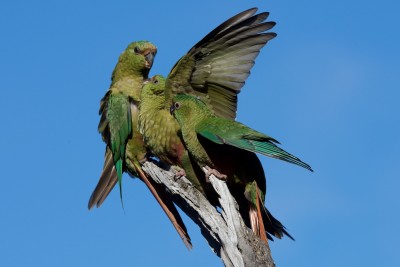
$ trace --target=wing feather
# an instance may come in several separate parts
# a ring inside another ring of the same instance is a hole
[[[200,135],[218,144],[224,144],[229,145],[252,152],[275,158],[295,164],[312,171],[311,167],[297,157],[278,147],[279,142],[273,138],[252,129],[238,122],[216,117],[213,117],[206,119],[197,125],[196,132]]]
[[[268,17],[269,13],[267,12],[256,14],[257,8],[253,8],[240,13],[226,21],[212,31],[190,49],[188,53],[179,60],[172,69],[168,77],[166,84],[166,100],[165,105],[169,107],[173,96],[180,93],[193,94],[201,98],[214,112],[218,116],[230,119],[236,118],[237,102],[237,95],[240,91],[248,77],[261,48],[270,40],[274,38],[277,34],[270,32],[265,32],[275,27],[275,22],[264,22]]]

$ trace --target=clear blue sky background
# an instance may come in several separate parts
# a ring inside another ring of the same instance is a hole
[[[167,74],[172,66],[188,49],[222,21],[243,10],[256,6],[271,13],[270,18],[278,23],[275,30],[279,35],[263,49],[240,96],[238,119],[243,122],[280,140],[284,148],[302,158],[314,168],[315,173],[268,158],[262,157],[268,180],[267,204],[271,210],[287,227],[296,240],[282,239],[270,244],[277,266],[400,266],[399,252],[400,222],[399,180],[400,66],[399,1],[378,1],[257,1],[253,0],[221,1],[16,1],[1,1],[0,8],[0,72],[2,77],[0,103],[1,124],[0,139],[1,186],[0,191],[0,266],[222,266],[221,261],[213,254],[196,226],[184,215],[195,248],[189,253],[164,214],[141,182],[127,177],[124,181],[125,215],[122,209],[117,192],[113,192],[102,207],[88,212],[87,202],[101,171],[105,146],[97,132],[99,101],[109,87],[111,73],[119,55],[132,40],[148,39],[158,46],[158,53],[151,74]]]

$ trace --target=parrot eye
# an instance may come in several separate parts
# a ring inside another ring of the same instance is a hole
[[[180,103],[179,102],[175,102],[174,105],[175,109],[179,109],[180,107]]]
[[[158,84],[159,81],[156,79],[152,82],[155,84]]]
[[[137,47],[135,47],[134,50],[135,53],[137,54],[141,53],[141,50]]]

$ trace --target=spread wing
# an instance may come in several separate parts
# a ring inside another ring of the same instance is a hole
[[[189,50],[189,52],[178,61],[170,72],[166,84],[166,105],[170,105],[173,96],[180,93],[191,94],[199,96],[214,111],[217,116],[232,119],[236,118],[237,102],[237,95],[240,91],[249,75],[255,59],[258,55],[261,49],[270,40],[274,38],[277,34],[270,32],[265,32],[274,27],[275,22],[265,22],[269,14],[266,12],[256,14],[257,8],[253,8],[240,13],[226,21],[212,31]]]

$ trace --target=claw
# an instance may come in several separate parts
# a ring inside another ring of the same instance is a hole
[[[206,178],[206,182],[208,183],[210,182],[209,177],[210,175],[214,175],[217,178],[221,180],[226,181],[227,179],[227,175],[221,173],[215,169],[210,168],[209,166],[205,166],[206,171],[207,169]]]
[[[182,177],[186,176],[186,173],[184,169],[177,166],[171,166],[171,170],[173,171],[175,176],[174,175],[175,180],[177,180]]]
[[[144,158],[140,160],[139,159],[139,163],[142,165],[147,161],[147,157]]]

